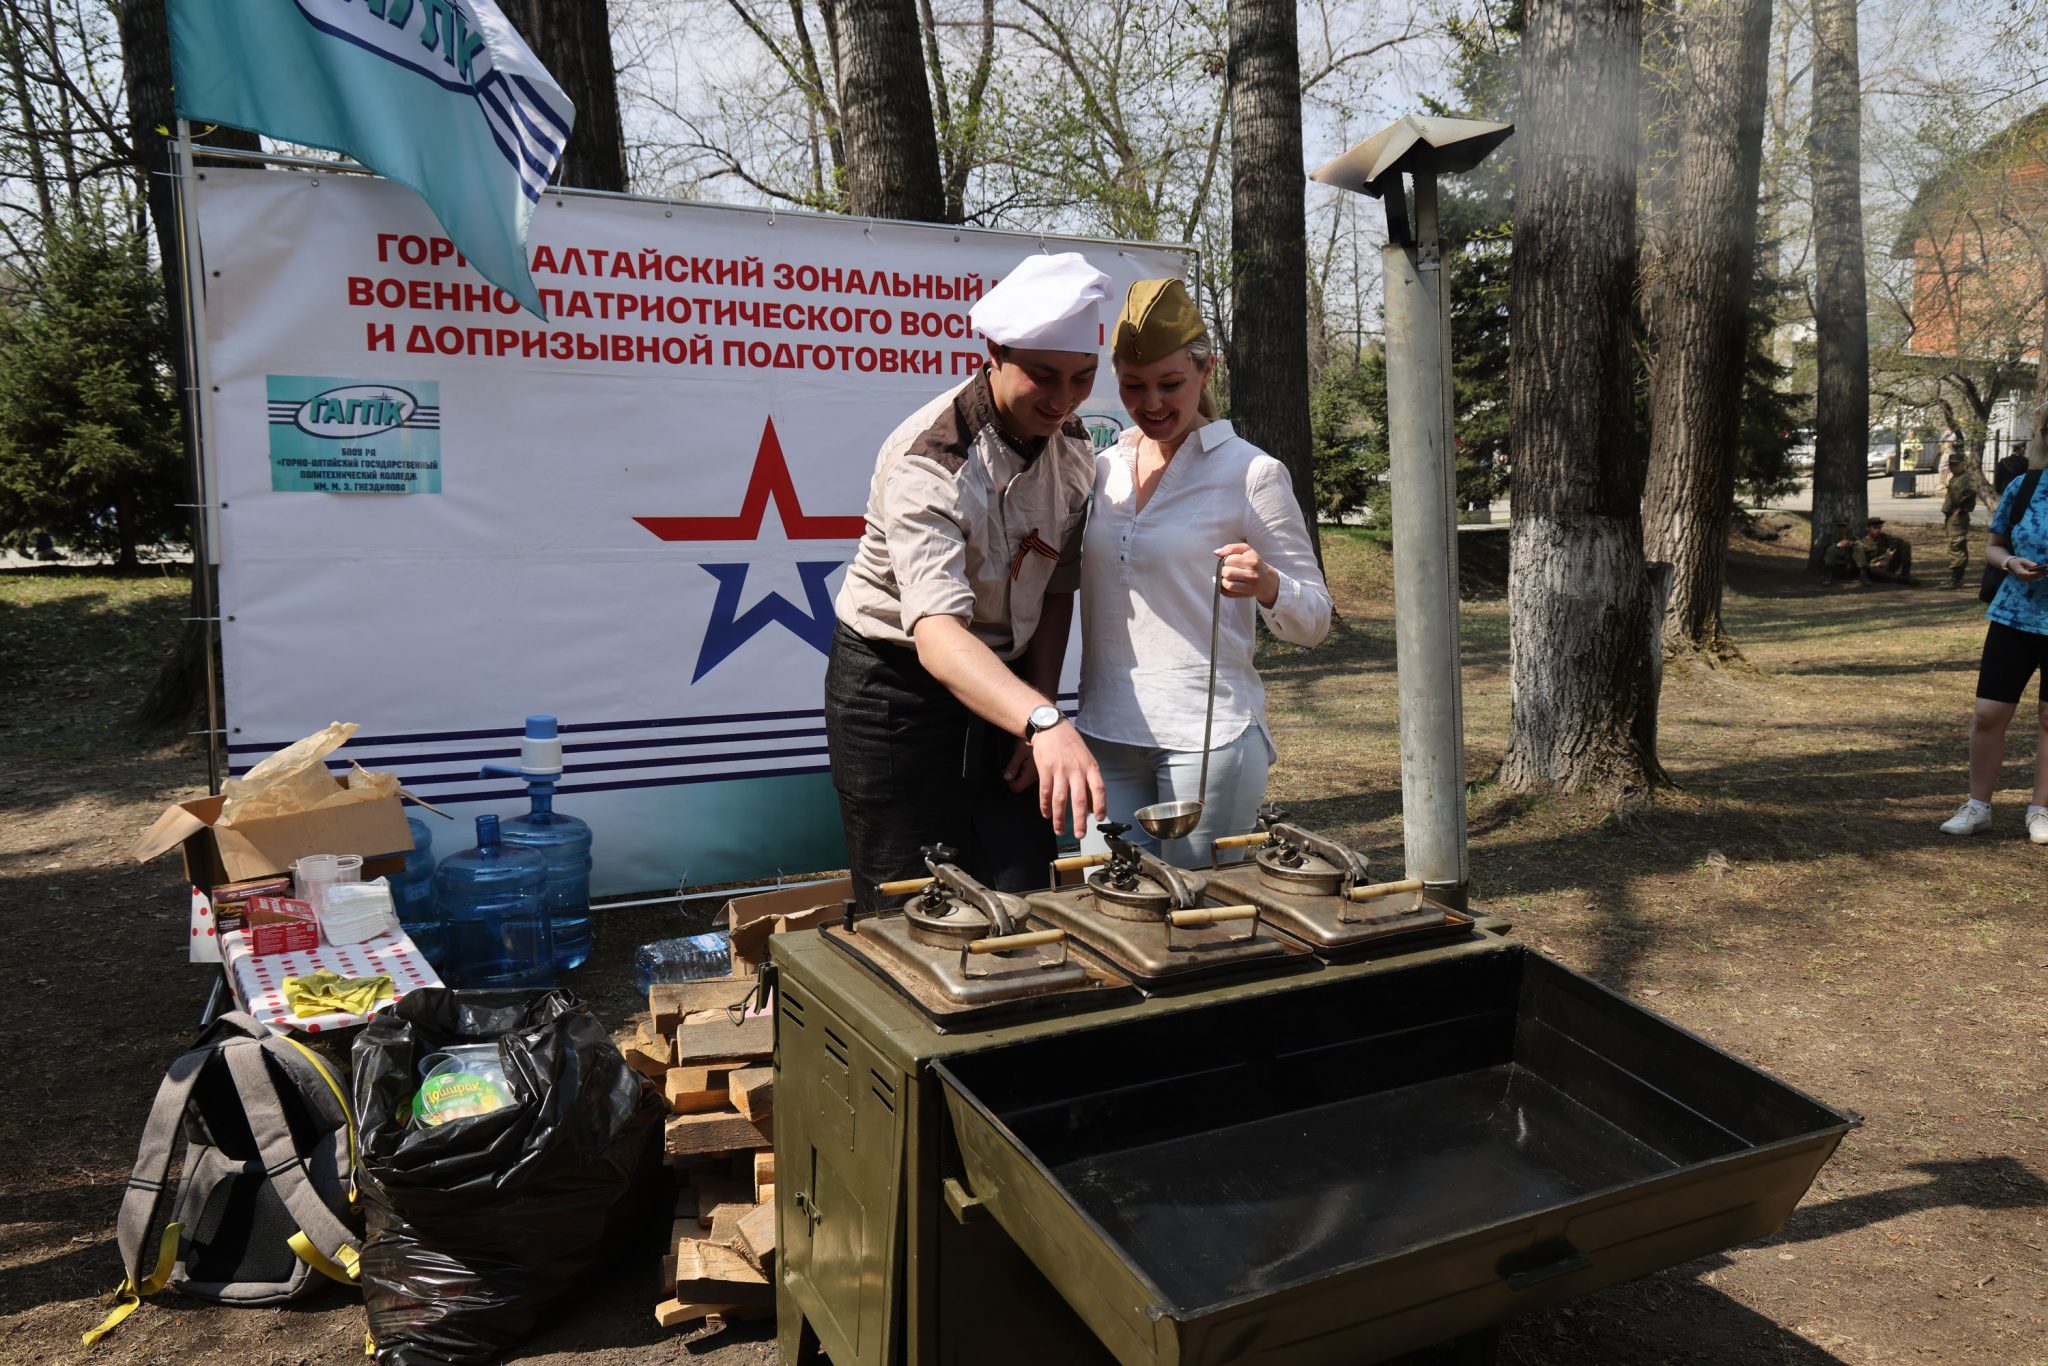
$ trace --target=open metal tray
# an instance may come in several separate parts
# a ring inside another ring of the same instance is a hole
[[[1363,1364],[1407,1352],[1775,1231],[1854,1121],[1535,952],[1506,945],[1498,950],[1275,995],[1223,1001],[1165,1018],[1127,1021],[992,1048],[933,1064],[945,1089],[962,1197],[986,1208],[1121,1363]]]

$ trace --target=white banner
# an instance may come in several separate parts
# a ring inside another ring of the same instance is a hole
[[[456,826],[427,816],[439,854],[470,846],[469,815],[524,809],[518,782],[477,777],[483,763],[515,764],[523,716],[559,716],[567,766],[556,805],[595,827],[596,892],[651,890],[837,867],[844,857],[822,733],[822,677],[836,591],[858,535],[878,444],[915,407],[973,374],[983,351],[965,321],[972,299],[1031,251],[1080,249],[1116,283],[1188,271],[1180,251],[607,197],[545,196],[529,242],[551,324],[541,325],[454,256],[416,195],[366,176],[207,168],[198,186],[209,348],[229,757],[234,772],[333,719],[359,721],[363,731],[336,759],[396,770],[409,788],[464,818]],[[1088,415],[1105,439],[1124,421],[1107,365]]]

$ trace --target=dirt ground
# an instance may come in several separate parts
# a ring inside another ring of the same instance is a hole
[[[1963,742],[1983,617],[1968,592],[1822,589],[1805,575],[1795,547],[1738,542],[1728,616],[1745,658],[1724,668],[1676,667],[1666,677],[1659,743],[1675,787],[1625,827],[1572,801],[1515,798],[1485,785],[1506,741],[1506,604],[1493,592],[1465,604],[1472,859],[1477,897],[1528,941],[1826,1101],[1865,1115],[1781,1235],[1514,1324],[1502,1361],[1537,1366],[1954,1362],[2048,1365],[2048,854],[2022,838],[2032,735],[2016,737],[1993,836],[1959,842],[1934,830],[1962,796]],[[135,741],[121,715],[174,636],[185,599],[181,581],[0,574],[0,923],[11,1006],[0,1019],[0,1362],[70,1362],[118,1275],[111,1237],[119,1193],[156,1080],[201,1016],[209,977],[184,963],[184,904],[174,859],[138,868],[124,851],[164,802],[198,791],[204,768],[182,737]],[[1297,820],[1356,839],[1383,869],[1400,863],[1390,578],[1384,549],[1361,534],[1332,533],[1327,548],[1343,623],[1322,650],[1270,649],[1264,664],[1282,759],[1272,787]],[[281,1310],[219,1310],[164,1296],[91,1354],[104,1362],[335,1363],[361,1359],[361,1310],[337,1290]],[[651,1321],[655,1253],[649,1248],[519,1359],[609,1366],[693,1359],[727,1366],[773,1359],[763,1331],[728,1336],[698,1353]],[[605,922],[597,957],[573,983],[610,1022],[630,1013],[630,948],[675,924],[674,913],[631,911]],[[1924,561],[1937,559],[1933,529],[1908,528]]]

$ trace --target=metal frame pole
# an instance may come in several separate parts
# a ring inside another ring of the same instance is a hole
[[[1457,532],[1448,313],[1439,252],[1437,191],[1433,172],[1415,173],[1414,240],[1405,244],[1399,231],[1383,250],[1396,628],[1397,683],[1401,740],[1404,843],[1407,873],[1422,879],[1433,897],[1463,907],[1468,881],[1457,570]],[[1391,218],[1400,197],[1398,182],[1385,195]]]
[[[218,658],[220,614],[215,587],[215,570],[219,562],[219,510],[215,494],[217,465],[211,443],[212,389],[209,359],[205,342],[205,293],[203,254],[200,242],[190,121],[179,118],[172,171],[180,247],[187,386],[186,420],[191,427],[195,497],[193,573],[198,576],[204,644],[206,689],[206,739],[209,791],[219,793],[222,784],[224,719]]]

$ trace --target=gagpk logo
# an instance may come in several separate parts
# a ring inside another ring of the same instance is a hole
[[[295,0],[298,10],[319,29],[454,89],[467,93],[474,84],[479,58],[488,70],[487,45],[466,6],[454,0]]]
[[[1125,425],[1120,419],[1105,413],[1084,411],[1078,416],[1090,434],[1095,450],[1101,451],[1115,444]]]
[[[292,416],[292,425],[311,436],[332,439],[364,438],[401,427],[420,409],[419,401],[412,393],[394,386],[355,385],[330,389],[300,403]]]

